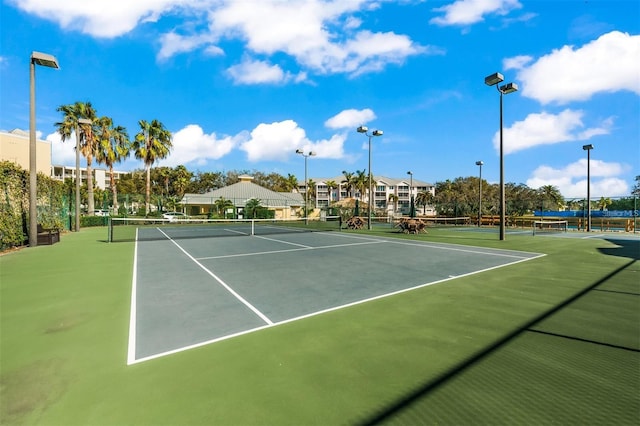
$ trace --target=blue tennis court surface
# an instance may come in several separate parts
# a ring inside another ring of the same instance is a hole
[[[128,362],[132,364],[342,308],[426,286],[540,257],[542,254],[357,235],[345,232],[317,232],[262,236],[170,239],[136,242]]]

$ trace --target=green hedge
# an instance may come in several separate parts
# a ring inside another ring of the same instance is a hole
[[[23,245],[28,242],[29,218],[29,173],[12,162],[0,160],[0,250],[5,250],[9,248]],[[62,230],[65,213],[63,199],[63,184],[39,173],[37,177],[37,220],[43,227]]]

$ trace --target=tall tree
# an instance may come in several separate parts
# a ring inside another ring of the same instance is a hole
[[[96,151],[96,147],[92,125],[79,123],[79,119],[87,119],[93,122],[96,118],[96,112],[90,102],[78,102],[68,105],[63,105],[57,108],[57,111],[63,113],[63,121],[55,123],[63,142],[71,137],[72,133],[79,131],[79,139],[80,143],[79,148],[80,152],[86,159],[87,186],[88,192],[88,214],[93,215],[95,207],[93,193],[93,185],[92,162]],[[75,178],[79,179],[82,177],[78,176]]]
[[[329,201],[328,202],[330,206],[332,199],[331,194],[332,196],[332,190],[336,188],[338,188],[338,184],[333,180],[330,180],[325,182],[326,186],[327,186],[328,192]],[[339,190],[338,192],[338,201],[339,199]]]
[[[219,217],[226,218],[226,213],[228,209],[230,209],[234,208],[234,205],[232,201],[221,197],[214,202],[214,206],[216,209],[217,213]]]
[[[172,184],[175,194],[178,198],[182,198],[184,195],[186,190],[190,184],[193,177],[193,173],[188,170],[184,165],[178,165],[173,169],[172,174]]]
[[[556,210],[563,206],[564,206],[564,199],[559,190],[556,186],[550,185],[543,185],[538,189],[538,193],[541,199],[541,206],[543,207],[542,203],[546,202],[550,202],[550,209]]]
[[[415,201],[417,204],[423,206],[423,214],[427,215],[426,214],[426,206],[432,204],[434,200],[434,197],[432,193],[428,191],[420,191],[417,195]]]
[[[368,184],[369,180],[365,170],[356,170],[355,175],[355,187],[359,190],[360,194],[360,200],[363,201],[363,197],[366,192],[368,188]],[[369,203],[372,201],[369,193]]]
[[[284,183],[284,192],[291,192],[295,191],[299,192],[299,184],[296,176],[291,174],[287,174],[287,176],[283,183]]]
[[[354,189],[355,189],[356,179],[354,173],[349,172],[345,171],[341,171],[345,178],[341,182],[345,188],[347,194],[349,197],[349,195],[353,198],[355,198]]]
[[[390,193],[387,201],[393,204],[393,215],[394,213],[394,216],[397,211],[397,204],[399,197],[394,193]]]
[[[162,123],[155,119],[150,122],[143,120],[139,120],[140,131],[136,136],[133,143],[136,158],[142,160],[145,166],[146,174],[145,207],[145,213],[149,214],[151,185],[150,172],[151,167],[155,162],[168,156],[172,147],[172,136],[170,131],[166,129]]]
[[[114,126],[111,118],[107,117],[102,117],[95,121],[95,136],[97,148],[96,155],[96,161],[100,164],[104,164],[109,168],[110,186],[113,198],[113,204],[114,212],[118,212],[117,187],[114,175],[113,167],[129,156],[131,145],[128,134],[125,128],[121,126]]]
[[[632,190],[631,195],[633,195],[637,197],[640,196],[640,175],[637,175],[635,178],[635,184]]]

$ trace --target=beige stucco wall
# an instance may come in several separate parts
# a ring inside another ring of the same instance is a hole
[[[27,171],[29,170],[29,137],[27,132],[14,133],[0,132],[0,160],[5,161],[10,161],[15,163]],[[51,173],[51,146],[49,142],[41,140],[36,140],[36,171],[49,176]]]

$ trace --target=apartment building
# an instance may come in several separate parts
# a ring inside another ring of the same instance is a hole
[[[373,176],[372,188],[373,192],[373,205],[376,210],[385,210],[389,216],[409,213],[411,196],[416,197],[421,192],[428,192],[435,196],[435,185],[416,179],[400,179],[381,176]],[[348,198],[360,199],[364,202],[369,203],[368,189],[367,187],[362,195],[358,189],[352,189],[347,194],[347,189],[343,182],[345,176],[341,175],[333,178],[321,178],[313,177],[308,180],[314,182],[315,208],[325,208],[333,202]],[[419,211],[429,215],[435,215],[435,209],[431,206],[426,206],[426,210],[420,207]],[[306,189],[305,183],[303,180],[299,185],[299,192],[304,193]],[[326,183],[332,181],[336,183],[338,187],[329,189]]]
[[[8,161],[13,162],[25,170],[29,170],[29,132],[19,129],[15,129],[8,132],[0,131],[0,161]],[[57,180],[63,181],[67,178],[74,180],[76,175],[76,171],[75,166],[56,165],[52,165],[52,158],[51,143],[37,138],[36,143],[36,169],[38,173],[42,173],[48,175]],[[108,170],[100,167],[92,167],[92,173],[94,181],[94,186],[103,190],[110,188],[110,179]],[[87,172],[86,168],[82,167],[80,171],[81,182],[86,182]],[[114,171],[114,177],[117,181],[120,176],[129,172]]]

